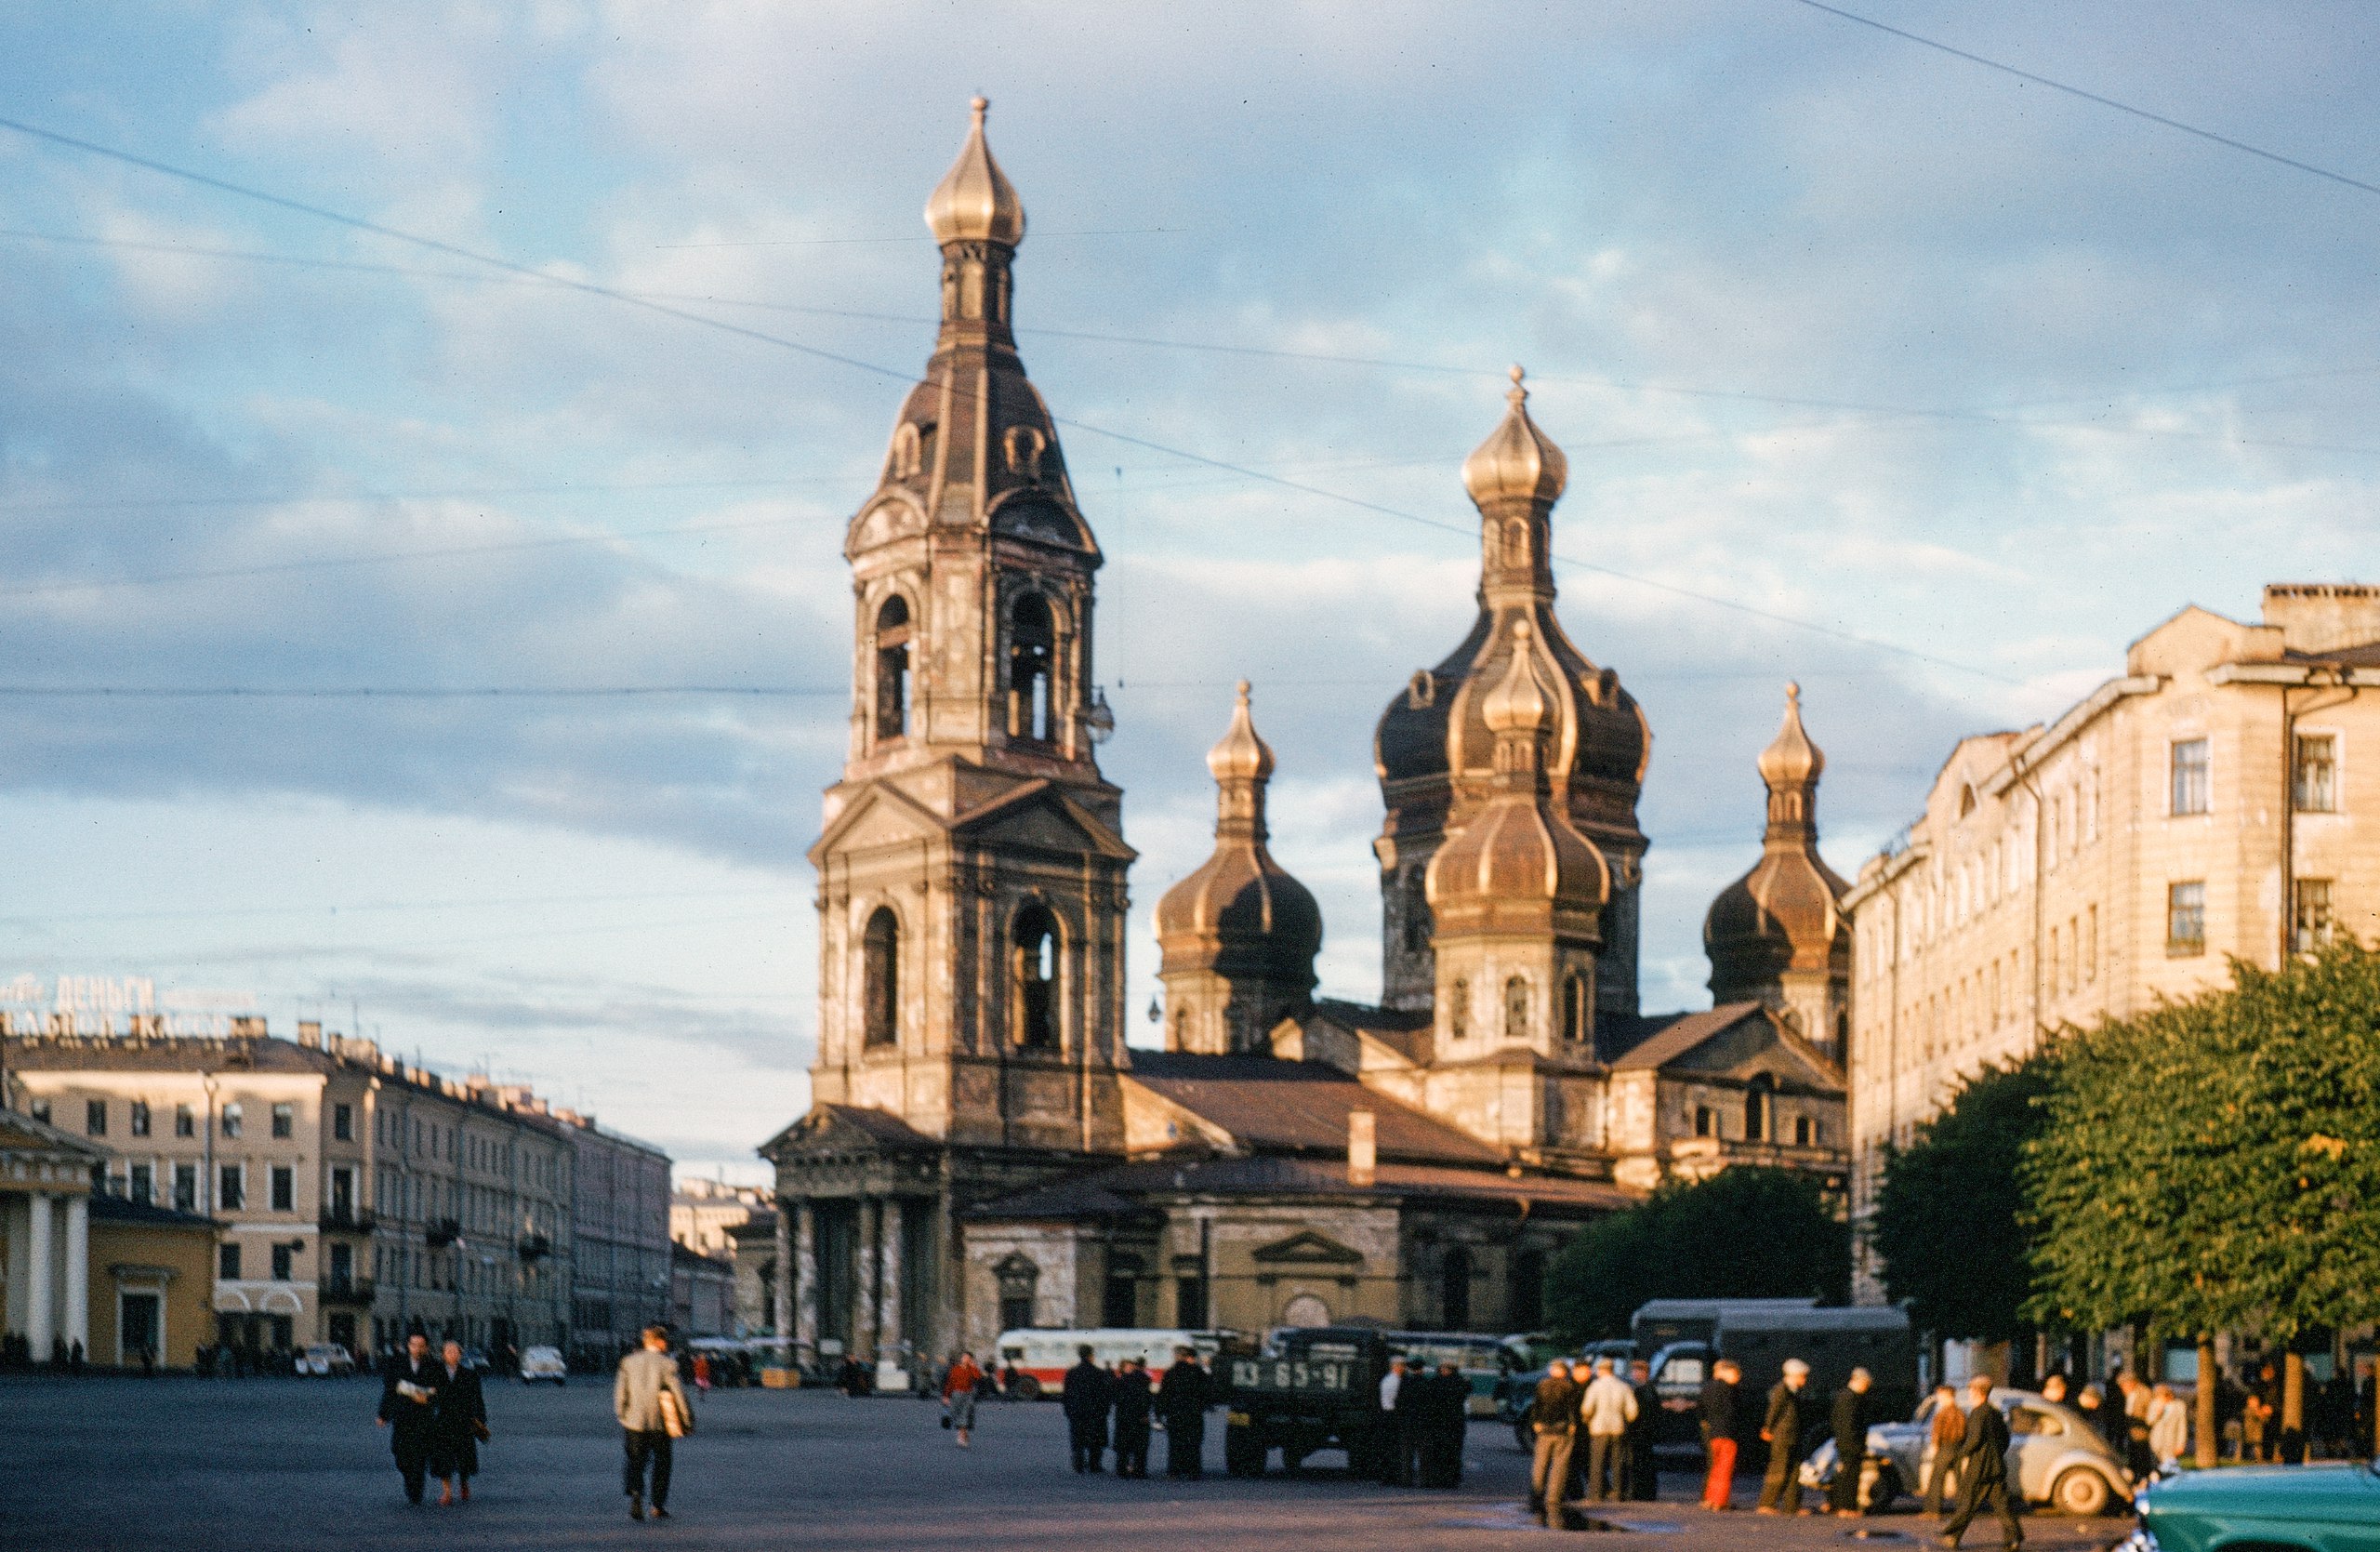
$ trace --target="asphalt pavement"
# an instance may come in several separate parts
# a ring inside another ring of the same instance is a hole
[[[491,1441],[469,1506],[416,1508],[404,1504],[383,1431],[372,1426],[378,1386],[370,1380],[94,1379],[0,1381],[0,1547],[9,1552],[281,1552],[340,1547],[482,1549],[614,1547],[866,1549],[1130,1548],[1135,1552],[1500,1547],[1554,1539],[1524,1514],[1527,1463],[1504,1426],[1474,1425],[1462,1491],[1425,1493],[1352,1480],[1324,1454],[1307,1473],[1240,1481],[1222,1475],[1220,1413],[1208,1430],[1208,1478],[1197,1484],[1165,1479],[1161,1435],[1145,1482],[1071,1472],[1063,1420],[1053,1403],[988,1404],[972,1447],[960,1451],[929,1402],[809,1391],[720,1391],[698,1402],[698,1434],[681,1443],[668,1523],[628,1520],[607,1382],[575,1379],[564,1389],[490,1381]],[[1649,1552],[1848,1551],[1869,1541],[1930,1545],[1931,1524],[1907,1512],[1858,1522],[1710,1515],[1692,1506],[1698,1485],[1683,1473],[1664,1477],[1665,1501],[1601,1512],[1616,1537],[1644,1536]],[[2119,1539],[2126,1522],[2032,1519],[2028,1545],[2043,1552],[2094,1552]],[[1970,1549],[1997,1545],[1988,1520],[1968,1537]],[[1739,1481],[1738,1502],[1749,1503],[1756,1483]]]

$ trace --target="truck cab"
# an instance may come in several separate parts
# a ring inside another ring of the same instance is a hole
[[[1379,1404],[1380,1386],[1389,1368],[1392,1348],[1383,1333],[1370,1329],[1322,1327],[1283,1332],[1260,1355],[1230,1357],[1225,1366],[1226,1395],[1225,1465],[1232,1476],[1259,1477],[1268,1468],[1273,1450],[1280,1450],[1285,1469],[1296,1469],[1314,1453],[1333,1449],[1345,1451],[1351,1469],[1363,1474],[1378,1467],[1388,1435]]]

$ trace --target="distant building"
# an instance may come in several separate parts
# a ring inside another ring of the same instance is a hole
[[[218,1226],[212,1341],[268,1353],[332,1341],[358,1353],[393,1348],[413,1330],[492,1348],[559,1340],[566,1324],[573,1157],[561,1127],[526,1091],[448,1079],[303,1022],[295,1041],[271,1038],[258,1018],[236,1020],[228,1038],[168,1035],[138,1019],[128,1033],[41,1032],[9,1038],[9,1075],[15,1107],[105,1152],[94,1182],[112,1198],[214,1219]]]
[[[555,1112],[574,1153],[575,1199],[569,1338],[572,1352],[585,1361],[605,1361],[634,1346],[644,1325],[669,1322],[671,1307],[670,1160],[661,1149],[599,1126],[593,1117],[563,1110]]]
[[[735,1269],[731,1261],[700,1254],[675,1240],[671,1245],[670,1325],[675,1332],[690,1338],[739,1334],[734,1331]]]
[[[1871,1214],[1886,1146],[1905,1143],[1980,1066],[2027,1055],[2049,1028],[2133,1014],[2228,984],[2231,958],[2269,968],[2340,932],[2380,939],[2380,784],[2359,763],[2380,758],[2380,588],[2342,584],[2268,585],[2260,624],[2241,623],[2191,606],[2131,645],[2122,672],[2045,726],[1973,736],[1955,746],[1905,838],[1866,862],[1844,901],[1855,948],[1850,1063],[1856,1224]],[[1862,1294],[1883,1296],[1863,1239],[1859,1267]]]
[[[776,1291],[779,1269],[787,1259],[780,1240],[781,1220],[774,1206],[728,1230],[734,1278],[734,1333],[744,1336],[782,1334],[777,1322]]]
[[[732,1229],[772,1209],[773,1193],[764,1187],[736,1186],[693,1176],[678,1184],[669,1204],[669,1235],[672,1240],[702,1254],[715,1256],[732,1254]]]

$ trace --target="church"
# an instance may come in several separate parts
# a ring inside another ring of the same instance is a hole
[[[1383,988],[1379,1006],[1317,997],[1318,904],[1269,853],[1265,792],[1276,767],[1244,683],[1207,763],[1218,793],[1214,853],[1157,906],[1164,1050],[1125,1045],[1128,873],[1122,792],[1100,774],[1095,749],[1113,723],[1094,673],[1096,538],[1078,502],[1051,415],[1018,356],[1011,318],[1025,208],[987,146],[981,98],[962,149],[925,208],[941,254],[939,337],[897,417],[878,485],[848,526],[854,612],[849,753],[814,845],[821,968],[813,1108],[760,1148],[777,1174],[774,1322],[808,1364],[850,1356],[904,1366],[1026,1326],[1268,1327],[1356,1321],[1397,1329],[1507,1332],[1537,1327],[1548,1259],[1587,1222],[1739,1162],[1807,1169],[1838,1189],[1847,1159],[1843,1052],[1849,943],[1839,878],[1818,857],[1815,800],[1823,764],[1790,686],[1780,732],[1757,763],[1768,802],[1761,858],[1709,908],[1712,1010],[1649,1017],[1639,1009],[1637,965],[1645,836],[1635,817],[1652,736],[1637,700],[1572,642],[1556,616],[1551,539],[1567,461],[1530,417],[1518,368],[1501,419],[1460,471],[1482,524],[1477,618],[1452,653],[1397,689],[1377,723]]]

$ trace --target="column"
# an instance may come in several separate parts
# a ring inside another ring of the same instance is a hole
[[[803,1199],[790,1205],[797,1215],[796,1241],[792,1266],[796,1312],[793,1329],[797,1360],[808,1366],[817,1363],[819,1309],[815,1211],[813,1201]]]
[[[877,1199],[863,1197],[856,1202],[858,1251],[855,1260],[849,1340],[853,1354],[865,1361],[874,1360],[875,1312],[878,1295],[876,1278],[879,1267],[880,1214]]]
[[[66,1226],[63,1333],[70,1346],[80,1343],[87,1360],[95,1356],[89,1352],[88,1219],[88,1197],[79,1194],[66,1198]]]
[[[36,1190],[30,1195],[28,1287],[26,1333],[33,1362],[40,1364],[49,1360],[54,1335],[53,1292],[55,1271],[52,1242],[52,1195]]]
[[[0,1232],[7,1239],[6,1293],[5,1311],[0,1311],[0,1333],[21,1333],[26,1330],[28,1310],[27,1293],[29,1279],[28,1227],[26,1224],[29,1198],[21,1192],[0,1192]]]
[[[792,1203],[779,1200],[774,1230],[774,1271],[770,1318],[774,1334],[782,1340],[790,1337],[793,1331],[793,1282],[795,1268],[793,1251]]]
[[[879,1355],[898,1359],[902,1338],[902,1294],[903,1211],[900,1198],[886,1198],[879,1205],[879,1250],[878,1345]]]

